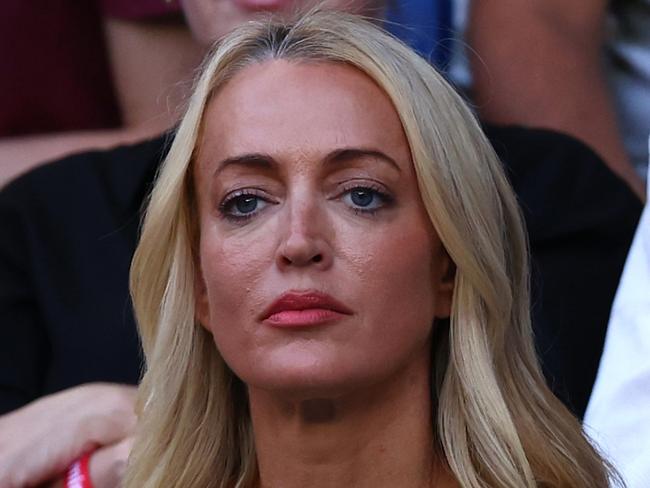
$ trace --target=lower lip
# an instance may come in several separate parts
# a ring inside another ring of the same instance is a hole
[[[276,11],[285,8],[289,3],[290,5],[290,0],[236,0],[236,3],[241,7],[247,10],[256,11]]]
[[[346,315],[329,309],[306,309],[304,310],[289,310],[276,313],[268,317],[264,322],[272,326],[282,328],[286,328],[309,327],[329,322],[343,318]]]

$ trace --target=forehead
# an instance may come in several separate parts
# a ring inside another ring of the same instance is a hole
[[[373,80],[356,68],[341,63],[300,63],[283,60],[272,60],[246,67],[222,87],[209,103],[204,116],[200,154],[206,152],[212,156],[231,157],[243,152],[277,153],[296,151],[317,155],[342,147],[362,147],[382,150],[395,159],[410,161],[409,150],[399,117],[387,95]]]

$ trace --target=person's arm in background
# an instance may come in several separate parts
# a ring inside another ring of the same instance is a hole
[[[643,197],[645,188],[629,161],[618,130],[613,102],[609,94],[602,63],[602,50],[605,34],[607,0],[578,0],[567,2],[560,0],[480,0],[471,2],[468,24],[467,39],[473,53],[470,60],[474,83],[472,90],[481,117],[491,122],[505,124],[517,124],[555,129],[578,138],[596,150],[613,172],[626,181],[638,196]]]
[[[113,129],[59,133],[0,139],[0,187],[18,175],[44,162],[61,158],[65,155],[90,149],[105,149],[121,144],[128,144],[158,135],[175,123],[179,114],[179,110],[190,87],[193,74],[200,61],[204,51],[192,38],[188,27],[180,21],[131,21],[116,19],[107,19],[105,25],[107,44],[115,86],[123,120],[123,127]]]

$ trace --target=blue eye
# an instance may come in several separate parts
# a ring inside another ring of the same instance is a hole
[[[251,195],[243,195],[233,199],[232,206],[236,209],[238,213],[243,214],[247,214],[252,212],[257,209],[258,203],[258,197]]]
[[[391,197],[385,193],[373,188],[362,186],[356,186],[346,191],[343,196],[344,201],[356,211],[361,212],[366,212],[370,213],[388,205],[392,202]]]
[[[360,207],[367,207],[371,205],[376,196],[374,191],[366,188],[355,188],[350,191],[350,196],[352,203]]]
[[[226,198],[219,206],[219,210],[227,219],[234,220],[244,220],[255,215],[267,206],[270,202],[265,198],[252,193],[251,190],[243,190],[234,193]]]

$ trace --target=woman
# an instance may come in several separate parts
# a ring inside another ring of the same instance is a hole
[[[289,25],[250,22],[225,38],[210,56],[152,194],[132,269],[131,286],[148,366],[141,388],[141,417],[126,486],[402,486],[531,487],[536,486],[607,487],[609,472],[582,434],[578,423],[544,385],[532,348],[527,287],[527,251],[517,205],[495,156],[465,104],[425,61],[371,24],[351,15],[316,11]]]

